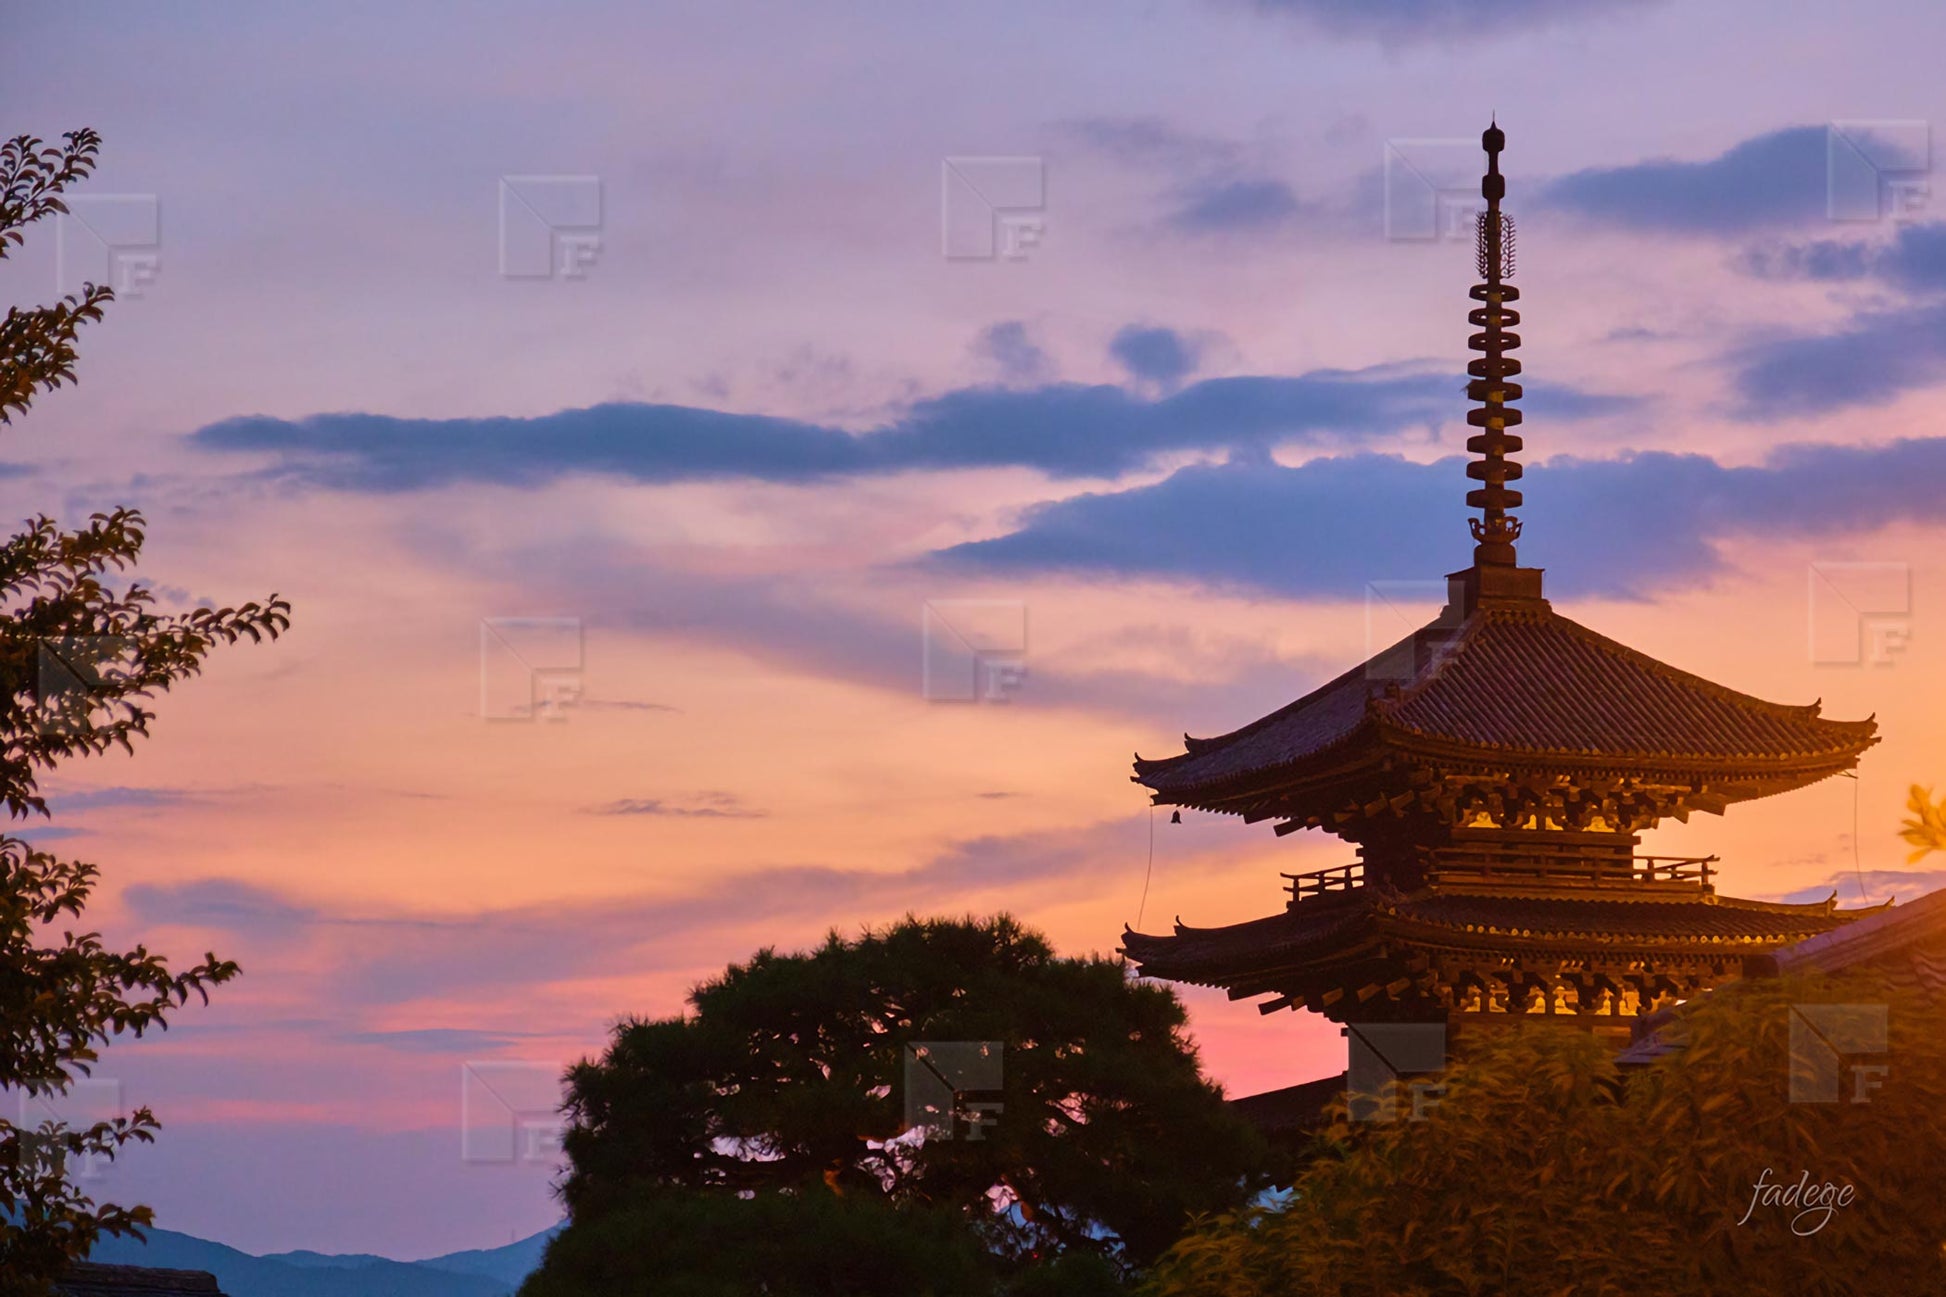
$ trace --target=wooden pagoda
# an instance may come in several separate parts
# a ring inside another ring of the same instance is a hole
[[[1769,703],[1665,665],[1556,613],[1542,594],[1542,569],[1517,565],[1519,449],[1518,397],[1511,221],[1501,213],[1503,133],[1494,125],[1482,137],[1487,156],[1470,347],[1468,467],[1473,565],[1448,577],[1449,601],[1439,618],[1367,662],[1248,726],[1212,739],[1187,738],[1184,754],[1134,763],[1154,802],[1273,822],[1277,834],[1319,827],[1356,845],[1355,863],[1290,878],[1284,912],[1227,927],[1124,934],[1123,950],[1144,975],[1227,989],[1232,999],[1270,996],[1260,1010],[1311,1008],[1340,1023],[1445,1022],[1450,1036],[1486,1025],[1545,1020],[1587,1028],[1626,1042],[1630,1021],[1739,973],[1744,959],[1832,930],[1858,914],[1823,904],[1766,903],[1718,895],[1710,859],[1638,855],[1639,833],[1663,821],[1797,788],[1850,769],[1874,739],[1875,721],[1831,721],[1817,707]]]

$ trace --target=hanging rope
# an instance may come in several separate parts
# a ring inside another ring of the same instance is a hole
[[[1870,901],[1862,876],[1862,860],[1860,852],[1859,835],[1859,775],[1854,771],[1841,773],[1853,782],[1854,793],[1852,831],[1851,835],[1854,852],[1854,870],[1861,901]]]

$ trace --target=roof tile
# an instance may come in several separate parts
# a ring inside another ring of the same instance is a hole
[[[1817,707],[1771,703],[1676,669],[1560,616],[1541,599],[1479,608],[1457,628],[1436,621],[1392,648],[1251,725],[1214,739],[1188,739],[1185,754],[1136,764],[1137,779],[1172,800],[1279,771],[1300,772],[1305,763],[1359,739],[1383,746],[1418,740],[1490,754],[1674,763],[1687,767],[1715,763],[1744,772],[1826,758],[1844,763],[1874,742],[1874,721],[1841,722],[1820,718]]]

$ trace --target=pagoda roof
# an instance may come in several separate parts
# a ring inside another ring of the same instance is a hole
[[[1936,998],[1946,996],[1946,889],[1938,889],[1902,906],[1889,902],[1854,922],[1772,952],[1746,969],[1746,975],[1767,976],[1780,974],[1870,972],[1903,989]],[[1684,1016],[1695,1001],[1647,1016],[1637,1027],[1637,1038],[1617,1059],[1624,1064],[1643,1065],[1681,1051],[1687,1042]]]
[[[1136,781],[1154,790],[1156,802],[1245,814],[1262,806],[1267,796],[1298,794],[1307,783],[1403,755],[1458,769],[1712,782],[1732,801],[1801,785],[1849,767],[1876,740],[1874,720],[1842,721],[1823,718],[1818,703],[1796,706],[1768,702],[1665,664],[1555,612],[1545,598],[1479,599],[1460,617],[1452,609],[1387,650],[1265,717],[1228,734],[1202,739],[1185,736],[1186,752],[1158,760],[1135,759]]]
[[[1946,889],[1938,889],[1904,905],[1889,904],[1871,917],[1773,953],[1778,971],[1785,973],[1810,971],[1835,972],[1868,967],[1899,973],[1903,962],[1909,958],[1918,981],[1932,992],[1946,991]]]
[[[1834,900],[1804,904],[1754,901],[1702,893],[1686,898],[1629,899],[1513,896],[1443,891],[1404,894],[1384,886],[1367,886],[1306,900],[1272,916],[1218,928],[1190,928],[1178,922],[1172,934],[1123,933],[1122,949],[1146,976],[1252,993],[1273,988],[1281,975],[1295,976],[1308,969],[1340,965],[1359,951],[1392,943],[1418,948],[1517,955],[1708,956],[1761,953],[1830,931],[1866,911],[1839,911]]]

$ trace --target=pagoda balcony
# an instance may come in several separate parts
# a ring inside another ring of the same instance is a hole
[[[1306,897],[1327,892],[1352,890],[1364,886],[1364,861],[1358,861],[1346,865],[1300,874],[1285,873],[1280,875],[1290,881],[1287,890],[1291,896],[1291,904],[1295,905]]]
[[[1656,855],[1555,855],[1493,847],[1446,846],[1431,854],[1419,874],[1424,886],[1434,891],[1451,889],[1538,892],[1626,891],[1636,894],[1712,894],[1717,856],[1687,857]],[[1292,908],[1309,898],[1363,889],[1369,877],[1364,860],[1301,874],[1284,874]]]
[[[1426,883],[1436,890],[1443,886],[1578,889],[1589,888],[1660,892],[1710,893],[1718,856],[1684,857],[1655,855],[1557,856],[1536,852],[1531,854],[1490,847],[1448,847],[1441,849],[1425,869]]]

